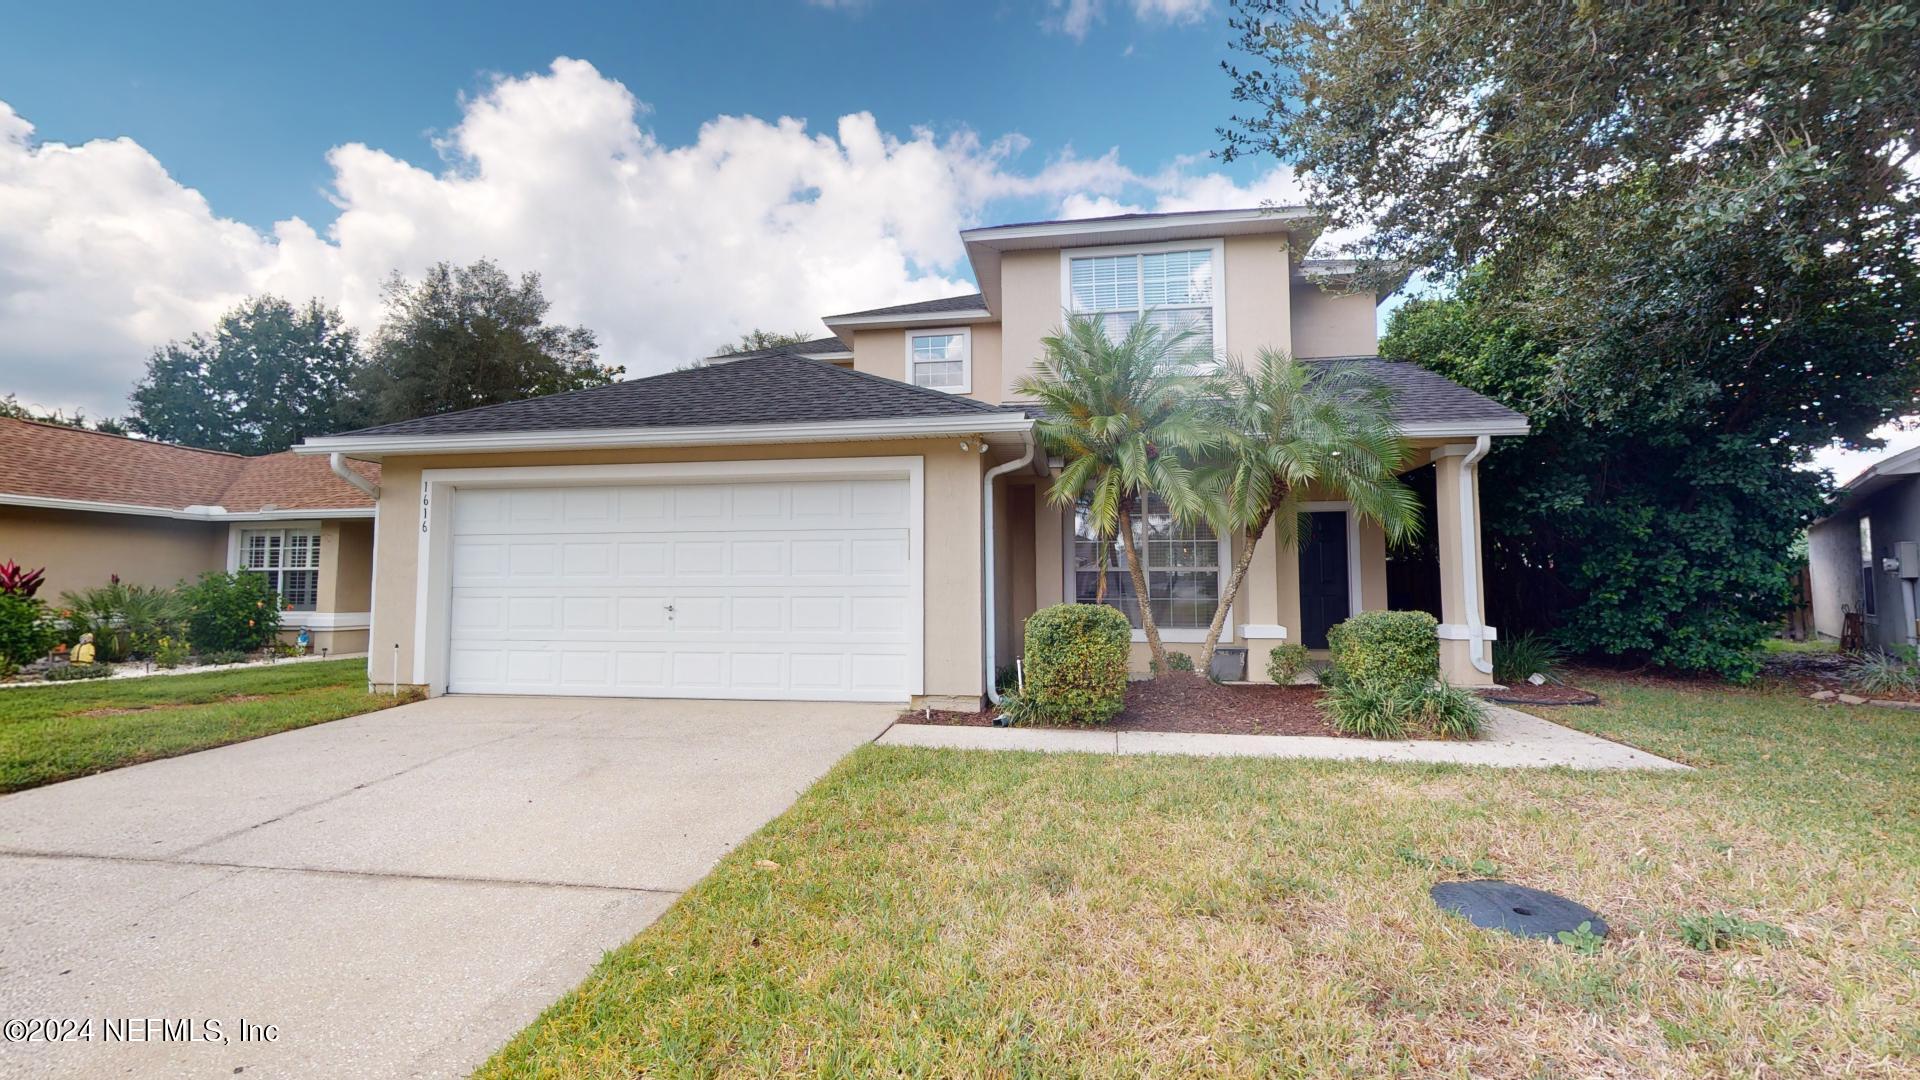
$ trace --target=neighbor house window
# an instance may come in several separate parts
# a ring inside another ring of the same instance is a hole
[[[317,602],[320,539],[319,532],[308,529],[244,530],[240,540],[239,570],[264,574],[270,586],[280,597],[283,604],[297,611],[314,611]]]
[[[971,393],[970,348],[970,334],[965,328],[913,332],[908,335],[908,364],[910,381],[917,386],[955,393]]]
[[[1144,554],[1148,592],[1157,625],[1164,630],[1203,630],[1210,625],[1221,591],[1222,545],[1206,523],[1183,524],[1176,522],[1158,497],[1148,496],[1145,513],[1134,517],[1135,548]],[[1107,582],[1104,602],[1124,612],[1135,629],[1142,627],[1138,602],[1119,537],[1103,542],[1097,538],[1083,500],[1075,509],[1073,555],[1075,602],[1094,603],[1098,594],[1103,547]]]
[[[1876,616],[1875,573],[1870,521],[1864,515],[1859,521],[1860,558],[1861,562],[1860,579],[1860,610],[1864,616]]]
[[[1071,313],[1098,316],[1111,339],[1118,341],[1145,315],[1169,334],[1191,332],[1183,347],[1210,355],[1215,352],[1221,293],[1217,286],[1218,246],[1162,247],[1111,250],[1094,253],[1066,253],[1065,308]]]

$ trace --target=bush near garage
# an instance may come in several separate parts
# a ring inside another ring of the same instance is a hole
[[[274,642],[280,628],[279,600],[263,575],[248,573],[210,573],[182,591],[189,608],[188,636],[195,650],[204,654],[214,652],[254,652]]]
[[[1026,622],[1024,660],[1026,691],[1022,702],[1024,718],[1040,723],[1097,725],[1109,721],[1124,708],[1131,632],[1127,618],[1115,609],[1104,605],[1060,604],[1036,611]]]
[[[15,592],[0,592],[0,677],[8,676],[20,667],[45,657],[58,641],[57,631],[50,621],[44,603],[38,599]]]
[[[1354,615],[1328,630],[1329,653],[1340,683],[1357,682],[1387,685],[1431,683],[1439,677],[1437,621],[1430,613],[1418,611],[1371,611]]]

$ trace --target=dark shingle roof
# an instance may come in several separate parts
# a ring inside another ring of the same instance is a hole
[[[1429,424],[1447,422],[1488,423],[1526,419],[1521,414],[1416,364],[1382,359],[1376,356],[1317,358],[1308,362],[1319,364],[1355,364],[1394,391],[1396,420],[1403,424]]]
[[[829,320],[842,319],[985,310],[985,302],[981,293],[970,294],[827,316]]]
[[[751,364],[722,364],[690,369],[605,386],[421,418],[345,433],[349,436],[456,435],[640,427],[690,427],[871,420],[1000,413],[995,406],[802,357],[774,354]]]
[[[843,353],[849,351],[847,344],[837,337],[830,336],[791,344],[741,352],[716,354],[707,359],[726,361],[787,354],[809,356],[824,354]]]

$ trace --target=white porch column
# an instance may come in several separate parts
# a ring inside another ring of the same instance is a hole
[[[1432,452],[1436,475],[1436,525],[1441,588],[1440,663],[1442,677],[1455,685],[1491,685],[1494,629],[1484,624],[1484,581],[1478,501],[1477,463],[1489,448],[1490,440],[1483,436],[1471,443],[1445,445]]]

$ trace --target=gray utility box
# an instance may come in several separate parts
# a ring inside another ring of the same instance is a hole
[[[1244,647],[1217,647],[1211,660],[1208,674],[1212,679],[1222,682],[1237,682],[1246,680],[1248,651]]]

